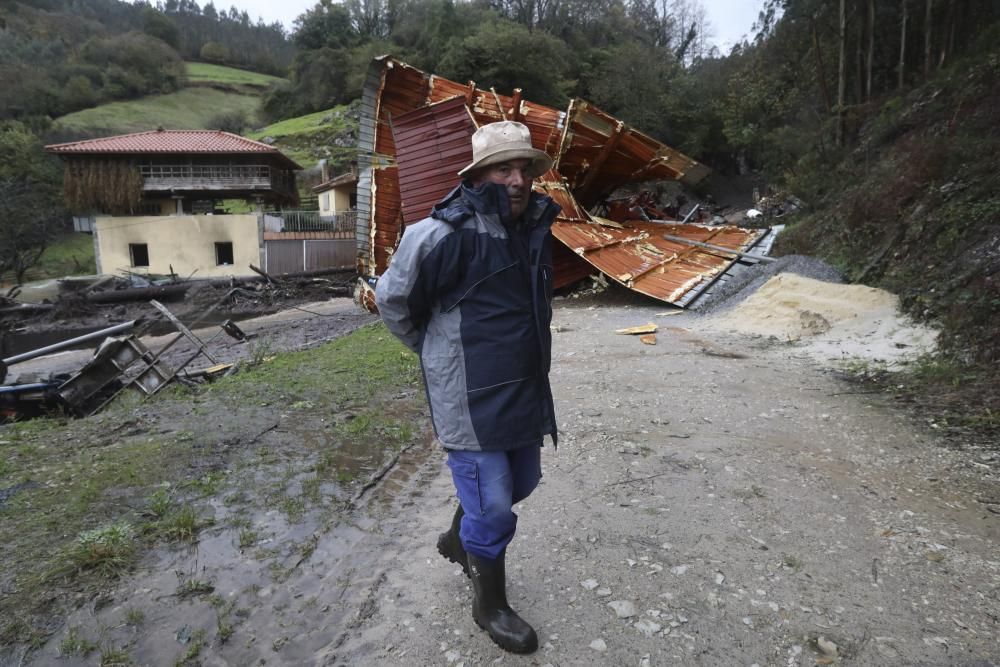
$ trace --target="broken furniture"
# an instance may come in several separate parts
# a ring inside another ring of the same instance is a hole
[[[0,364],[0,380],[8,366],[94,340],[103,339],[91,360],[67,379],[40,381],[0,387],[0,416],[40,413],[57,403],[74,416],[86,416],[98,412],[126,389],[137,391],[145,398],[151,396],[178,377],[178,373],[200,356],[205,356],[214,366],[189,376],[211,378],[229,370],[232,364],[221,364],[205,348],[222,332],[241,342],[248,337],[231,319],[223,322],[218,333],[204,342],[162,304],[154,300],[150,302],[179,332],[154,353],[133,334],[114,336],[135,328],[140,320],[128,322],[2,360]],[[194,348],[194,352],[185,357],[173,368],[162,360],[166,352],[182,339],[187,339]],[[231,289],[225,296],[204,312],[192,325],[202,321],[233,293]],[[36,408],[29,411],[26,402]]]
[[[155,355],[133,335],[108,338],[101,343],[92,360],[57,389],[56,393],[67,411],[77,416],[85,416],[99,411],[127,387],[132,387],[149,397],[173,378],[174,372],[159,360],[159,354]],[[139,371],[129,380],[123,380],[123,376],[131,369]]]

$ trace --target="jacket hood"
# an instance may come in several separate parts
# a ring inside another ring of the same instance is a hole
[[[431,217],[457,226],[473,214],[497,214],[502,222],[510,216],[510,201],[505,187],[499,184],[486,182],[474,187],[469,181],[465,180],[445,196],[431,211]],[[524,217],[532,227],[547,218],[546,222],[550,223],[561,209],[550,197],[532,191]]]

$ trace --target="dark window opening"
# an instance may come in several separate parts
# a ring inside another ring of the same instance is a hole
[[[129,250],[131,261],[131,266],[136,267],[148,267],[149,263],[148,244],[129,244]]]
[[[357,195],[354,191],[349,194],[349,206],[352,210],[356,209],[357,205]]]
[[[139,208],[139,214],[145,216],[157,216],[162,215],[162,206],[160,201],[155,201],[145,202],[146,201],[140,203]]]
[[[217,265],[230,265],[234,264],[233,246],[232,242],[215,242],[216,260]]]

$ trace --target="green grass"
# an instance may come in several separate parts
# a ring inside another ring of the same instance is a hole
[[[233,376],[222,378],[205,388],[208,393],[224,392],[234,400],[252,400],[266,386],[271,394],[281,394],[284,406],[301,401],[310,401],[314,411],[324,411],[330,408],[341,408],[358,401],[364,402],[372,398],[381,387],[420,384],[419,362],[416,356],[407,350],[380,324],[364,326],[351,334],[319,347],[297,352],[281,353],[273,359]],[[338,385],[338,391],[330,391],[331,384]]]
[[[124,618],[125,623],[132,626],[142,625],[145,620],[145,612],[138,608],[130,607],[125,611]]]
[[[157,532],[161,535],[171,540],[193,542],[202,526],[196,510],[188,504],[166,515],[156,526]]]
[[[205,63],[187,62],[186,67],[187,76],[189,84],[212,83],[266,88],[286,80],[275,76],[223,66]]]
[[[322,128],[329,127],[332,123],[324,123],[323,119],[333,115],[337,111],[342,110],[344,107],[334,107],[329,109],[302,116],[280,121],[249,133],[250,138],[258,139],[267,136],[278,138],[304,134],[311,134]]]
[[[60,236],[51,242],[44,252],[38,263],[28,271],[25,277],[25,281],[31,281],[79,275],[92,275],[96,273],[96,265],[93,238],[90,234],[74,232]]]
[[[59,647],[60,655],[65,657],[72,656],[78,656],[85,657],[98,648],[98,645],[82,637],[79,626],[71,626]]]
[[[220,115],[242,111],[254,125],[260,102],[260,95],[219,90],[205,87],[189,87],[173,93],[146,97],[134,100],[114,102],[60,117],[56,121],[57,128],[81,133],[116,134],[153,130],[161,126],[167,129],[207,129],[212,120]]]
[[[114,647],[107,647],[102,650],[99,667],[125,667],[134,664],[131,657],[125,649]]]
[[[196,390],[167,390],[142,406],[116,403],[96,416],[83,419],[39,419],[0,426],[1,488],[29,481],[36,482],[8,498],[0,510],[0,542],[6,545],[0,564],[3,571],[14,573],[8,595],[0,596],[0,647],[15,642],[42,642],[53,629],[48,619],[62,615],[78,594],[88,595],[108,587],[107,577],[128,568],[145,548],[172,540],[193,541],[208,522],[191,503],[211,495],[225,500],[234,513],[271,506],[295,520],[330,500],[320,487],[334,476],[350,481],[369,466],[376,467],[426,424],[417,359],[380,325],[371,325],[322,346],[298,352],[275,352],[272,359]],[[278,442],[258,441],[257,433],[275,419],[297,431],[287,446],[275,430]],[[244,550],[260,541],[249,521],[233,522],[243,529],[235,539]],[[269,499],[255,480],[264,473],[281,482]],[[207,415],[224,423],[218,429],[199,429]],[[329,418],[342,412],[356,417],[333,424]],[[240,448],[219,447],[220,439],[243,443]],[[302,491],[290,497],[286,490],[297,479]],[[161,431],[159,424],[171,424],[174,431]],[[193,416],[193,405],[204,412]]]
[[[346,147],[336,146],[334,140],[338,139],[343,144],[343,137],[357,130],[357,122],[351,117],[346,106],[340,106],[310,114],[284,120],[248,133],[248,137],[259,140],[269,136],[275,140],[273,145],[300,164],[307,167],[314,164],[321,158],[327,158],[336,163],[346,165],[356,157],[357,150],[353,143]]]
[[[136,548],[136,534],[132,525],[125,521],[118,521],[101,527],[81,533],[68,551],[69,559],[73,566],[79,569],[94,569],[106,576],[116,576],[133,565]]]

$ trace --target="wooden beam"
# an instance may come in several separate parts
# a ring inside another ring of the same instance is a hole
[[[743,258],[751,259],[766,263],[775,262],[775,258],[744,252],[721,246],[705,243],[668,234],[664,234],[663,238],[670,241],[708,249],[718,252],[722,252],[736,255]]]
[[[624,125],[622,121],[617,121],[615,127],[607,141],[594,161],[590,166],[586,175],[578,190],[578,199],[586,199],[585,195],[595,180],[602,166],[607,160],[613,152],[619,143]]]

